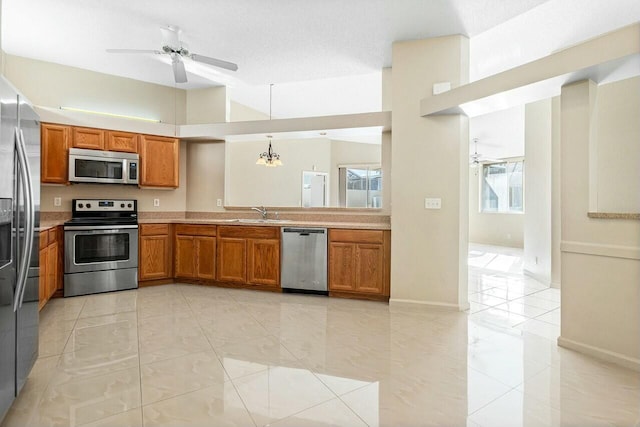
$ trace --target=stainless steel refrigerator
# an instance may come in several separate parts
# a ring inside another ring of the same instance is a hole
[[[31,106],[4,78],[0,77],[0,422],[25,383],[30,371],[38,356],[39,249],[40,161],[40,119]]]

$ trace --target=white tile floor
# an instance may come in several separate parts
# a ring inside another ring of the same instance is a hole
[[[603,363],[556,346],[558,297],[517,273],[517,263],[506,254],[495,257],[473,252],[470,285],[477,299],[494,305],[474,305],[474,313],[402,308],[374,302],[185,285],[168,285],[123,292],[53,300],[41,312],[40,356],[25,388],[4,420],[2,427],[17,426],[331,426],[598,426],[634,426],[640,419],[640,374]]]
[[[534,279],[523,274],[523,249],[471,244],[469,250],[469,284],[470,318],[482,319],[482,321],[510,327],[536,334],[554,341],[560,334],[560,307],[561,295],[560,290],[550,288]]]

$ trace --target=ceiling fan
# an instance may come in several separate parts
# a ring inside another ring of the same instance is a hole
[[[180,35],[183,30],[176,26],[160,27],[163,39],[161,50],[127,49],[105,49],[109,53],[121,53],[146,54],[151,53],[161,55],[169,55],[172,62],[174,77],[176,83],[187,83],[187,77],[183,58],[189,58],[192,60],[232,71],[237,71],[238,65],[234,63],[193,53],[189,51],[187,45],[180,41]]]
[[[486,157],[481,154],[477,152],[477,144],[479,140],[478,138],[473,138],[474,146],[474,153],[470,155],[470,160],[469,162],[470,166],[474,168],[478,166],[479,164],[487,162],[494,162],[499,160],[491,158]]]

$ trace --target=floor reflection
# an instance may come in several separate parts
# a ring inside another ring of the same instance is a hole
[[[640,375],[557,347],[556,340],[560,295],[517,272],[518,256],[511,251],[500,261],[486,248],[472,248],[469,267],[471,311],[459,312],[391,306],[385,303],[174,284],[111,294],[51,300],[41,313],[40,356],[24,390],[3,422],[2,427],[31,425],[108,426],[191,426],[214,425],[261,426],[479,426],[634,425],[640,415]]]

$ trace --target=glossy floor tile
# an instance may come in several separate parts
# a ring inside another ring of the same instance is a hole
[[[469,291],[474,301],[467,313],[394,306],[376,302],[176,284],[115,293],[51,300],[40,314],[40,356],[25,387],[2,423],[2,427],[23,426],[310,426],[454,426],[481,427],[508,426],[635,426],[640,420],[640,374],[558,347],[560,293],[521,275],[521,254],[516,250],[473,246],[470,253]]]

